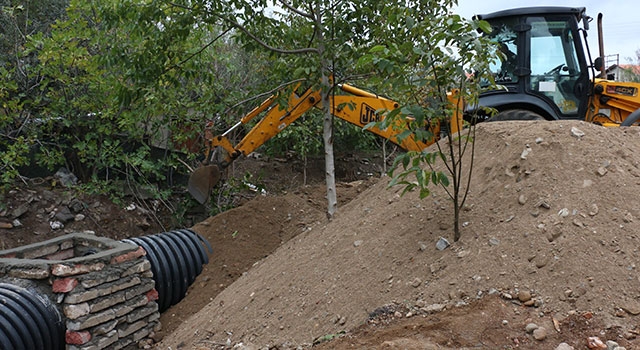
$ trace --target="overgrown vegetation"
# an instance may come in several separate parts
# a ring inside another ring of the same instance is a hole
[[[172,187],[174,172],[187,173],[184,164],[193,163],[202,141],[199,137],[207,120],[212,120],[230,104],[256,85],[254,76],[247,73],[264,68],[264,60],[258,55],[251,55],[231,41],[230,35],[214,25],[199,22],[190,10],[168,3],[111,0],[98,2],[70,1],[67,7],[60,1],[50,0],[3,8],[2,19],[8,29],[17,28],[2,44],[15,49],[1,58],[0,71],[3,78],[0,83],[1,110],[0,115],[0,160],[1,186],[6,189],[14,181],[34,167],[44,167],[53,172],[59,167],[66,167],[81,179],[87,190],[105,191],[114,180],[157,185],[155,194],[162,198],[167,192],[159,189]],[[33,18],[34,14],[49,15],[45,18]]]
[[[456,0],[426,0],[397,4],[376,0],[354,2],[334,1],[275,1],[226,0],[222,2],[110,0],[91,2],[76,0],[47,0],[17,5],[13,2],[2,1],[2,53],[0,63],[0,188],[7,189],[30,169],[45,168],[52,172],[64,166],[80,178],[85,190],[118,195],[122,182],[133,188],[152,188],[155,196],[161,199],[171,197],[177,174],[184,174],[198,163],[205,123],[210,122],[216,131],[225,130],[263,98],[262,92],[298,79],[321,87],[325,97],[335,91],[331,75],[393,97],[404,106],[388,119],[412,117],[411,125],[450,118],[452,111],[446,107],[444,91],[459,89],[461,98],[472,100],[478,83],[462,79],[468,67],[482,73],[482,60],[488,56],[475,32],[477,25],[447,13]],[[377,147],[379,140],[346,123],[335,123],[325,104],[324,110],[309,114],[264,147],[267,153],[293,152],[302,159],[332,147],[350,149]],[[217,203],[211,203],[214,211],[225,209],[226,189],[221,188]],[[411,130],[421,139],[432,137],[417,126]],[[428,177],[442,183],[445,177]],[[184,209],[172,208],[177,214]]]

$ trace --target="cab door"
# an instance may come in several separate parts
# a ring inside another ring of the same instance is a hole
[[[577,22],[570,16],[537,16],[527,18],[528,30],[525,40],[528,44],[529,58],[528,66],[530,71],[525,83],[528,93],[533,94],[547,101],[556,111],[560,119],[583,119],[587,108],[587,89],[589,78],[584,55],[581,51],[580,39],[577,33]]]

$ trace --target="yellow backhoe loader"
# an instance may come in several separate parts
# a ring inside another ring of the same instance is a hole
[[[476,17],[491,24],[493,32],[489,34],[502,50],[504,59],[492,69],[496,82],[506,88],[482,93],[477,105],[497,109],[497,115],[485,117],[490,121],[517,120],[582,120],[606,126],[632,126],[640,120],[640,83],[610,81],[606,79],[602,33],[602,14],[598,16],[599,57],[592,61],[587,41],[587,33],[591,19],[583,7],[530,7],[506,10]],[[274,95],[241,119],[238,123],[221,135],[209,136],[203,166],[195,170],[189,179],[188,190],[201,203],[205,203],[211,190],[220,179],[222,169],[226,167],[236,158],[250,154],[309,110],[320,105],[320,90],[309,89],[303,92],[291,94],[285,106],[279,105]],[[347,84],[338,85],[343,94],[334,96],[332,115],[362,127],[379,118],[377,111],[398,109],[398,103]],[[411,138],[397,140],[402,128],[389,128],[385,130],[371,128],[367,130],[390,140],[406,150],[421,150],[431,144],[418,142]],[[448,101],[458,106],[458,113],[451,118],[450,129],[454,134],[460,130],[465,114],[471,112],[451,93]],[[228,137],[230,132],[259,116],[262,117],[238,144],[233,144]],[[216,148],[224,150],[225,155],[221,161],[214,156]],[[432,131],[437,138],[440,129],[436,125]]]
[[[202,204],[206,201],[211,190],[219,180],[221,175],[220,169],[227,167],[232,161],[241,156],[247,156],[311,109],[315,107],[320,109],[321,93],[318,89],[309,88],[300,94],[292,93],[289,97],[285,108],[281,108],[275,95],[267,99],[259,106],[241,118],[239,122],[221,135],[207,137],[207,144],[204,164],[193,172],[189,179],[188,189],[192,196]],[[337,117],[362,128],[373,122],[379,121],[380,116],[379,111],[385,110],[390,111],[399,107],[398,103],[386,98],[363,90],[347,84],[341,84],[337,86],[344,95],[335,95],[331,97],[332,114]],[[377,127],[371,127],[366,130],[391,141],[405,150],[422,150],[430,144],[417,141],[412,137],[398,139],[399,134],[404,130],[401,126],[393,126],[383,130]],[[263,116],[252,129],[235,146],[227,136],[238,127],[247,123],[264,112]],[[462,126],[462,119],[457,116],[451,119],[450,127],[453,133],[457,133]],[[462,109],[461,102],[452,94],[448,94],[448,101]],[[438,135],[440,131],[439,125],[435,124],[431,130],[434,135]],[[218,158],[214,153],[221,150],[222,158]]]

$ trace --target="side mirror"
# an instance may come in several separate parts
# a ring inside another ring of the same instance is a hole
[[[595,70],[600,71],[602,70],[603,66],[603,58],[601,57],[597,57],[594,62],[594,66]]]
[[[583,18],[583,26],[586,32],[587,31],[589,30],[589,24],[592,19],[591,17],[585,15]]]

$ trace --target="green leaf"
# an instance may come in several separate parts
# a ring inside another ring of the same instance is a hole
[[[439,182],[446,187],[448,187],[450,185],[449,178],[443,173],[439,173]]]
[[[426,197],[430,196],[431,192],[429,189],[430,188],[425,187],[420,190],[420,193],[419,198],[421,199],[428,198]]]
[[[407,156],[403,156],[401,159],[404,170],[405,169],[407,168],[411,160],[411,158]]]
[[[406,19],[405,24],[407,28],[408,29],[412,29],[415,25],[415,21],[413,17],[409,16],[407,16]]]
[[[476,22],[478,26],[484,33],[490,33],[492,32],[492,28],[488,21],[481,20]]]
[[[371,53],[379,53],[387,51],[387,48],[385,46],[381,45],[375,45],[377,46],[373,46],[369,51]]]

